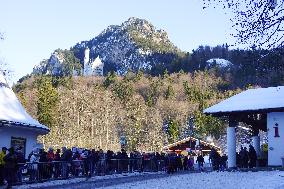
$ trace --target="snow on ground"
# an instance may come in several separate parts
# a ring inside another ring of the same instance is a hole
[[[221,172],[199,173],[192,173],[180,175],[175,175],[168,177],[157,179],[146,180],[142,181],[116,185],[102,188],[106,189],[164,189],[162,188],[171,189],[193,188],[196,189],[244,189],[284,189],[284,172],[278,171],[266,171],[264,172]]]
[[[60,180],[34,184],[18,186],[12,188],[25,189],[36,189],[40,188],[59,189],[91,189],[95,188],[108,189],[179,189],[187,188],[200,189],[284,189],[284,171],[261,171],[257,172],[218,172],[196,173],[178,173],[171,175],[164,173],[136,173],[95,177],[86,180],[85,178],[80,178],[65,180]]]
[[[85,177],[79,178],[73,178],[65,180],[57,180],[49,181],[41,183],[25,184],[13,187],[13,188],[20,189],[28,189],[45,188],[49,188],[53,187],[62,186],[62,188],[67,188],[71,188],[70,185],[75,186],[77,186],[81,184],[81,183],[92,182],[97,182],[103,180],[112,180],[120,178],[130,177],[137,176],[150,175],[148,174],[154,175],[158,173],[135,173],[137,172],[133,173],[117,174],[111,175],[99,176],[95,176],[86,180],[86,178]],[[2,189],[1,186],[0,189]]]

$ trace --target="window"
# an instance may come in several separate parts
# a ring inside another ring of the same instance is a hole
[[[21,150],[25,157],[26,147],[26,140],[25,138],[15,137],[11,137],[11,147],[12,147],[16,150],[21,148]]]

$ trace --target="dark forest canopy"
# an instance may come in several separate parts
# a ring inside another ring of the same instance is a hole
[[[234,49],[230,50],[227,45],[213,47],[207,46],[201,46],[193,51],[192,54],[188,54],[167,65],[158,68],[159,70],[155,70],[156,73],[162,74],[162,71],[166,70],[171,73],[182,71],[192,73],[196,71],[201,71],[208,70],[211,72],[215,72],[216,75],[223,78],[224,82],[227,83],[227,87],[232,88],[244,88],[250,85],[256,85],[264,87],[282,85],[284,84],[283,78],[284,74],[283,68],[284,62],[283,56],[284,52],[282,48],[275,50],[266,50],[253,48],[249,50],[239,49]]]

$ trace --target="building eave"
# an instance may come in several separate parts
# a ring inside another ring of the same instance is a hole
[[[50,129],[46,128],[44,128],[40,125],[36,125],[27,123],[17,122],[4,120],[0,120],[0,126],[9,127],[15,127],[25,129],[35,130],[40,134],[44,135],[48,133],[49,133]]]
[[[274,112],[284,112],[284,107],[280,107],[276,108],[270,108],[260,109],[248,110],[244,110],[228,111],[223,111],[213,112],[205,110],[202,112],[207,115],[211,115],[217,117],[228,116],[232,116],[236,115],[236,116],[240,114],[264,114]]]

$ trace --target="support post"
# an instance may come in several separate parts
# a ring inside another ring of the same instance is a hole
[[[260,141],[259,130],[255,130],[254,132],[253,130],[252,143],[254,144],[252,144],[256,152],[258,158],[260,155]]]
[[[237,124],[237,122],[230,119],[229,123],[229,127],[227,129],[227,140],[228,158],[228,168],[235,168],[236,166],[236,135],[235,131]]]

